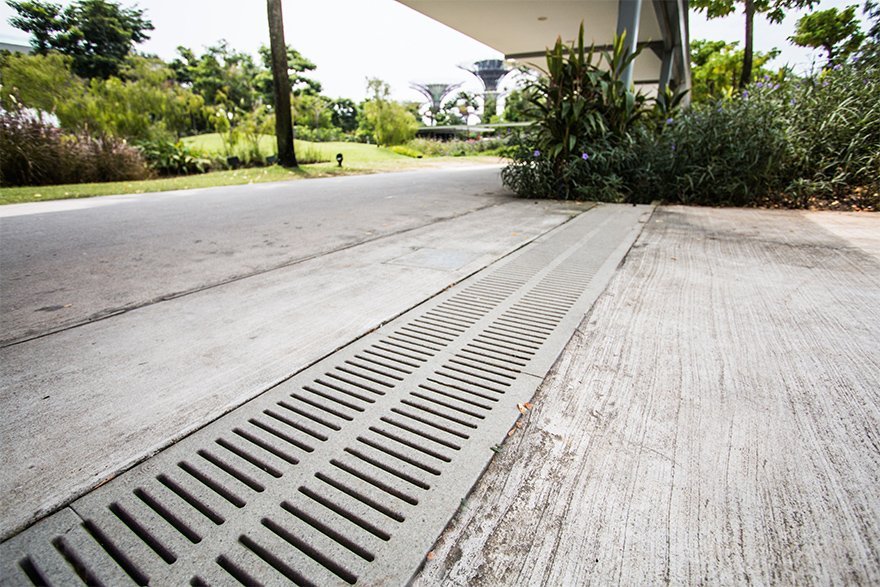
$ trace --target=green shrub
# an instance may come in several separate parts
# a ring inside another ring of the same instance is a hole
[[[149,167],[161,175],[184,175],[202,173],[212,170],[212,162],[205,154],[193,148],[187,146],[181,141],[175,142],[159,140],[142,142],[138,146]]]
[[[27,112],[17,108],[10,110],[0,110],[0,186],[48,185],[57,184],[117,181],[146,179],[151,175],[140,152],[123,140],[112,137],[95,138],[84,134],[76,135],[65,135],[57,128],[42,122]]]
[[[322,163],[331,161],[331,158],[327,155],[323,154],[319,149],[311,145],[304,145],[298,142],[295,146],[295,152],[298,164],[303,164]]]
[[[397,154],[413,158],[422,158],[423,154],[417,150],[406,146],[399,145],[390,147],[391,151]]]
[[[427,156],[449,156],[456,157],[473,155],[498,153],[506,147],[507,143],[504,139],[490,138],[467,140],[454,139],[447,141],[419,138],[408,141],[407,146]]]

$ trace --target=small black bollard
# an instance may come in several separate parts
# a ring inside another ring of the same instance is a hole
[[[336,160],[338,164],[339,167],[342,167],[343,157],[342,153],[338,153],[336,156]]]

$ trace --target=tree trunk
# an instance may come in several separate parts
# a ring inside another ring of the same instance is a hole
[[[286,167],[298,167],[294,149],[292,120],[291,117],[290,90],[286,45],[284,37],[281,0],[267,0],[267,6],[271,53],[276,123],[275,128],[278,156],[278,163]]]
[[[747,86],[752,80],[753,52],[754,23],[755,9],[755,0],[745,0],[745,14],[746,18],[745,31],[745,39],[743,65],[739,86],[741,88]]]

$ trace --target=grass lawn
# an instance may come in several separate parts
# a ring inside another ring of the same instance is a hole
[[[295,140],[295,150],[298,156],[314,153],[318,154],[324,159],[335,162],[336,153],[342,153],[344,158],[344,165],[368,163],[411,159],[405,156],[397,154],[388,149],[362,143],[342,142],[331,142],[321,143]],[[222,154],[224,150],[220,135],[215,133],[183,138],[183,142],[188,145],[215,154]],[[260,149],[264,157],[276,153],[275,137],[271,135],[262,135],[260,141]],[[236,152],[244,151],[245,146],[241,144],[236,147]]]

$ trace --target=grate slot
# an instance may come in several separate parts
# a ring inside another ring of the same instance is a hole
[[[398,450],[393,449],[381,443],[362,436],[360,436],[356,439],[363,444],[397,459],[438,477],[441,473],[439,470],[421,461],[417,458],[409,456]]]
[[[300,487],[299,491],[317,503],[379,539],[387,542],[391,538],[390,534],[379,528],[353,512],[317,493],[305,487]]]
[[[330,464],[356,478],[375,487],[409,505],[414,506],[418,505],[418,500],[402,491],[401,491],[377,478],[362,471],[337,459],[331,459]]]
[[[442,381],[438,379],[428,378],[426,381],[445,388],[457,391],[492,402],[498,402],[497,398],[475,391],[468,389],[456,384]],[[491,405],[478,402],[468,398],[464,398],[449,391],[441,390],[426,384],[419,384],[419,388],[429,391],[484,409],[488,411],[492,409]]]
[[[432,352],[427,354],[433,357],[438,352],[442,350],[443,346],[435,346],[420,339],[412,336],[401,330],[394,333],[394,335],[389,335],[388,339],[416,347],[420,347]]]
[[[258,429],[268,433],[307,453],[313,452],[314,448],[308,445],[287,433],[279,430],[270,424],[254,418],[249,418],[248,423]],[[327,440],[327,436],[314,432],[307,428],[301,427],[292,422],[285,422],[275,416],[275,419],[297,430],[305,432],[314,438],[323,441]],[[268,415],[267,411],[263,412]]]
[[[198,544],[201,540],[201,536],[165,506],[142,488],[139,487],[134,490],[133,494],[154,511],[159,517],[163,519],[176,530],[193,544]]]
[[[460,355],[456,355],[448,361],[453,365],[457,365],[464,369],[470,369],[498,377],[511,380],[506,383],[499,381],[497,382],[510,387],[510,381],[516,381],[516,376],[502,371],[497,371],[494,369],[490,369],[486,363],[481,361],[471,361]],[[451,365],[448,369],[452,369]]]
[[[67,562],[84,584],[89,585],[101,586],[104,584],[96,578],[86,566],[77,554],[65,541],[62,537],[57,537],[52,540],[52,544]]]
[[[506,390],[493,387],[481,381],[477,381],[463,377],[463,375],[468,375],[460,371],[451,373],[450,373],[446,367],[442,367],[435,372],[436,375],[440,375],[447,378],[483,389],[494,392],[500,395],[504,394]]]
[[[337,378],[336,383],[327,381],[317,378],[313,383],[344,394],[369,404],[374,404],[376,400],[367,396],[360,394],[357,390],[346,389],[342,384],[342,380]],[[377,393],[374,390],[373,393]]]
[[[239,536],[239,543],[262,560],[268,564],[290,581],[301,587],[317,587],[315,584],[309,581],[299,573],[288,565],[272,552],[246,535]]]
[[[204,449],[200,449],[195,452],[206,461],[215,466],[218,470],[222,471],[228,475],[233,479],[239,482],[254,491],[260,493],[264,491],[265,487],[260,483],[248,475],[239,470],[235,467],[212,453]]]
[[[422,326],[454,337],[459,335],[468,329],[458,326],[449,324],[447,321],[437,319],[427,315],[423,318],[416,319],[412,322]]]
[[[403,522],[405,519],[403,515],[383,505],[377,501],[325,474],[319,472],[314,475],[320,480],[341,492],[372,508],[378,512],[397,522]]]
[[[514,352],[518,352],[527,355],[534,355],[537,349],[534,347],[527,347],[515,343],[503,338],[499,338],[482,333],[474,339],[489,346],[493,346]]]
[[[274,420],[302,433],[308,434],[322,441],[326,441],[328,437],[323,433],[314,431],[314,430],[293,419],[287,414],[282,414],[271,409],[267,409],[262,412]],[[338,432],[342,428],[337,424],[333,423],[281,400],[274,404],[290,413],[307,419],[314,423],[320,424],[333,432]]]
[[[354,584],[357,580],[357,576],[325,555],[321,552],[270,518],[264,518],[260,521],[264,526],[286,542],[307,556],[315,561],[341,579],[349,584]]]
[[[300,401],[298,406],[284,400],[279,400],[276,405],[291,413],[304,418],[321,425],[335,432],[341,431],[341,425],[324,418],[324,414],[328,414],[345,421],[351,421],[352,417],[346,414],[342,414],[323,406],[315,405],[316,402],[303,401],[300,397],[290,395]],[[283,416],[277,413],[268,410],[263,412],[289,425],[296,420],[291,420],[287,415]],[[309,410],[308,407],[320,410],[324,413],[319,415],[314,412]]]
[[[163,544],[136,519],[117,503],[115,502],[110,504],[108,509],[134,534],[166,563],[170,565],[176,561],[176,555],[167,547]]]
[[[383,416],[380,420],[381,421],[401,429],[417,435],[425,439],[456,451],[461,450],[461,446],[452,442],[439,438],[431,434],[419,429],[414,426],[405,424],[387,416]]]
[[[437,408],[424,405],[407,399],[401,400],[401,404],[405,405],[447,420],[473,429],[477,429],[477,425],[448,414],[441,411]]]
[[[50,585],[50,584],[32,561],[30,557],[26,557],[19,562],[19,567],[34,586],[39,586]]]
[[[117,544],[113,541],[97,526],[89,520],[85,520],[82,525],[83,528],[132,580],[135,584],[143,586],[149,584],[149,579],[134,563]]]
[[[400,344],[391,342],[387,340],[383,340],[376,344],[372,345],[371,349],[380,350],[399,357],[405,357],[409,359],[423,363],[432,355],[424,351],[408,348]],[[413,364],[413,367],[421,366]],[[417,356],[418,353],[424,356]],[[415,354],[408,354],[410,353],[417,353]],[[406,352],[401,352],[405,350]]]
[[[481,420],[485,419],[485,416],[477,413],[465,408],[447,402],[425,394],[425,393],[417,391],[412,391],[410,396],[427,401],[433,404],[447,408],[453,411],[457,414],[463,414]],[[467,402],[450,394],[434,391],[433,389],[427,388],[428,391],[464,403],[472,404],[472,402]]]
[[[364,412],[364,407],[349,402],[330,393],[321,391],[309,385],[305,385],[302,389],[306,392],[317,396],[321,398],[338,404],[357,412]],[[291,392],[290,397],[300,399],[300,396]]]
[[[415,338],[428,342],[432,342],[443,347],[454,341],[454,338],[450,338],[448,334],[435,329],[428,328],[417,324],[411,324],[401,328],[400,330],[414,336],[415,334]]]
[[[517,354],[513,352],[500,351],[496,348],[475,342],[468,343],[465,347],[469,352],[489,358],[494,358],[498,356],[504,357],[500,360],[514,364],[524,368],[530,358],[522,354]]]
[[[214,443],[255,467],[259,470],[276,478],[281,478],[284,474],[273,466],[267,463],[246,450],[223,438],[217,438]]]
[[[488,356],[484,353],[477,353],[464,347],[455,357],[459,358],[460,360],[487,366],[506,371],[508,374],[512,373],[514,379],[523,372],[512,365],[520,365],[511,361],[501,361]]]
[[[346,448],[345,451],[361,460],[397,477],[421,489],[426,490],[430,490],[430,485],[411,475],[383,462],[376,458],[371,457],[353,448]]]
[[[375,555],[367,549],[351,540],[341,533],[317,519],[301,509],[286,501],[281,504],[282,508],[338,543],[367,562],[371,562],[375,559]]]
[[[393,370],[406,375],[411,375],[415,369],[420,366],[402,360],[398,357],[389,357],[366,348],[363,355],[359,354],[354,356],[358,359],[380,367]],[[405,365],[411,368],[408,369],[398,365]],[[389,363],[397,363],[396,365]]]
[[[262,586],[263,584],[254,578],[223,555],[221,555],[216,559],[216,563],[234,579],[241,584],[249,587],[254,586]]]
[[[378,384],[383,386],[387,388],[393,388],[394,384],[383,381],[373,376],[363,374],[355,371],[351,368],[347,367],[337,366],[336,370],[358,378]]]
[[[321,411],[346,421],[353,421],[353,416],[335,408],[327,405],[315,399],[309,398],[296,392],[292,392],[288,397],[298,400],[300,406],[283,400],[278,402],[279,406],[303,416],[303,412],[307,409],[302,406],[302,404]],[[318,421],[316,417],[310,414],[312,418]],[[341,429],[337,424],[335,430]]]
[[[540,350],[543,341],[531,339],[523,335],[518,335],[513,331],[498,327],[494,325],[490,325],[485,329],[483,334],[488,337],[489,334],[496,336],[510,344],[535,351]]]
[[[432,449],[427,448],[414,441],[409,440],[397,433],[393,433],[376,426],[370,426],[368,429],[376,434],[384,437],[397,443],[416,450],[443,462],[447,463],[451,462],[451,458]]]
[[[195,496],[174,480],[163,474],[159,474],[156,478],[160,483],[194,509],[216,525],[222,525],[225,521],[224,517]]]
[[[515,378],[511,377],[507,374],[498,374],[493,371],[483,367],[473,366],[463,362],[450,359],[448,363],[443,367],[445,369],[487,381],[499,385],[506,387],[510,386],[512,382],[503,380],[500,378],[515,380]]]
[[[371,372],[381,377],[385,377],[396,381],[390,383],[389,386],[392,387],[397,384],[395,382],[403,381],[404,378],[397,374],[393,373],[389,373],[385,371],[376,369],[376,367],[372,365],[365,365],[351,359],[344,361],[347,365]],[[400,370],[399,368],[392,368],[398,371],[407,374],[412,372]],[[380,364],[378,365],[385,366]]]
[[[183,461],[177,464],[181,469],[195,479],[238,508],[242,508],[247,504],[244,500],[210,476],[187,462]]]
[[[237,427],[231,431],[241,438],[266,452],[291,465],[297,465],[300,461],[284,451],[267,438],[262,438],[257,435]]]
[[[405,410],[396,407],[389,410],[392,412],[421,423],[443,431],[460,438],[463,440],[468,440],[470,436],[462,432],[455,430],[450,427],[411,413]]]

